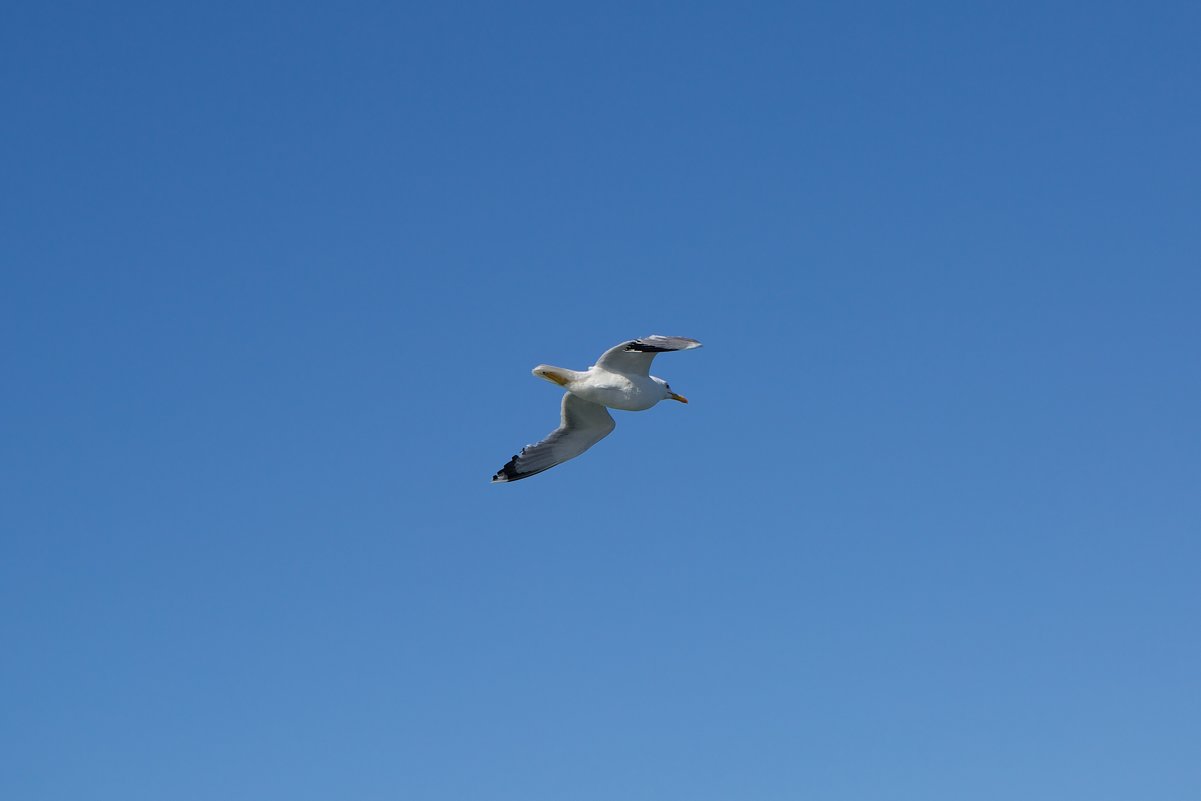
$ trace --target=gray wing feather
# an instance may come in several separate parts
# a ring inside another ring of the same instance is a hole
[[[702,346],[700,342],[690,338],[656,335],[652,335],[641,339],[624,342],[606,351],[598,360],[596,366],[614,372],[626,374],[648,376],[653,358],[657,353],[690,349]]]
[[[560,426],[540,442],[525,447],[494,475],[492,483],[520,480],[544,471],[581,454],[610,433],[616,425],[605,407],[582,399],[568,392],[563,396]]]

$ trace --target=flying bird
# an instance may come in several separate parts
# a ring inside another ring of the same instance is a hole
[[[526,446],[493,476],[492,483],[515,481],[530,477],[582,454],[612,431],[616,426],[607,408],[631,411],[647,410],[665,398],[687,403],[687,399],[673,392],[666,381],[649,374],[651,363],[657,353],[701,348],[701,342],[689,338],[653,335],[619,344],[603,353],[595,365],[583,372],[542,364],[533,369],[533,375],[561,386],[567,390],[562,399],[560,426],[538,443]]]

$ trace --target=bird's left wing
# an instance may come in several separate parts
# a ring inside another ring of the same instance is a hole
[[[651,335],[640,339],[624,342],[606,351],[598,360],[596,366],[618,373],[647,376],[654,356],[659,353],[673,351],[684,350],[701,347],[701,343],[697,340],[681,337]]]
[[[563,396],[560,426],[540,442],[525,447],[497,472],[492,479],[493,483],[515,481],[535,475],[581,454],[612,431],[615,424],[606,407],[582,399],[569,392]]]

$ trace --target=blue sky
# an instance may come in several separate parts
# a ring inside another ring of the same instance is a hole
[[[1180,800],[1201,796],[1201,544],[1201,227],[1201,13],[1195,3],[743,4],[22,4],[2,12],[2,174],[0,576],[1,796],[23,800],[506,799]],[[616,341],[652,333],[698,337],[706,348],[658,358],[654,369],[693,402],[618,417],[617,431],[582,458],[517,485],[487,483],[506,458],[556,425],[558,391],[528,374],[540,362],[582,369]]]

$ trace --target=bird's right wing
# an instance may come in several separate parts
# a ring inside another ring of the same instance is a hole
[[[516,481],[537,474],[583,453],[610,433],[616,425],[605,407],[582,399],[569,392],[563,396],[560,427],[539,442],[525,447],[498,471],[492,478],[492,483]]]
[[[698,340],[681,337],[651,335],[640,339],[624,342],[606,351],[598,360],[596,366],[621,374],[648,376],[652,360],[657,353],[690,349],[702,346]]]

